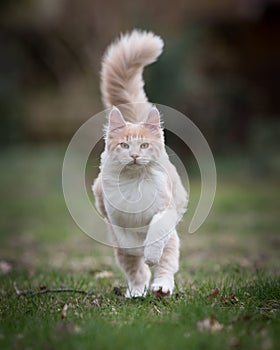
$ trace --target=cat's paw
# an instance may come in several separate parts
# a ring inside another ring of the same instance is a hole
[[[165,279],[161,278],[163,279],[158,279],[153,282],[151,286],[151,289],[154,294],[162,297],[169,296],[173,293],[174,285],[174,280]]]
[[[142,289],[144,288],[135,288],[129,289],[129,287],[126,291],[125,296],[127,298],[132,298],[145,297],[147,293],[147,289],[146,288]]]
[[[157,265],[159,262],[162,255],[163,249],[157,246],[151,245],[147,246],[146,246],[144,250],[144,260],[146,264],[150,266]]]

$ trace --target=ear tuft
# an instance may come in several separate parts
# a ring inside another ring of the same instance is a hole
[[[110,112],[109,117],[109,130],[110,132],[115,130],[116,129],[122,128],[126,126],[126,124],[125,120],[124,120],[121,112],[118,108],[114,106]]]

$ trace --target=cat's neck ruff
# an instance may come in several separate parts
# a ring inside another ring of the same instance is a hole
[[[106,163],[102,170],[103,174],[114,178],[115,179],[121,177],[133,178],[135,179],[154,175],[159,173],[163,173],[168,174],[168,166],[169,160],[167,154],[161,158],[157,161],[152,161],[147,164],[129,164],[125,165],[118,162],[117,161],[107,162]]]

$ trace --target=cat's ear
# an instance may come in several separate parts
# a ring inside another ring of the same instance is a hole
[[[153,131],[157,131],[161,129],[160,116],[160,114],[157,108],[154,105],[150,111],[146,120],[144,123],[145,127],[146,127],[152,130]]]
[[[122,128],[126,126],[126,124],[125,120],[124,120],[121,112],[117,107],[113,107],[109,115],[109,131],[112,131],[116,129]]]

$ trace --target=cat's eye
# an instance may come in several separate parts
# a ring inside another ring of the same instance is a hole
[[[149,143],[143,143],[139,146],[141,147],[139,148],[146,149],[149,147]]]
[[[120,145],[122,148],[127,149],[129,148],[129,144],[122,142],[121,141]]]

